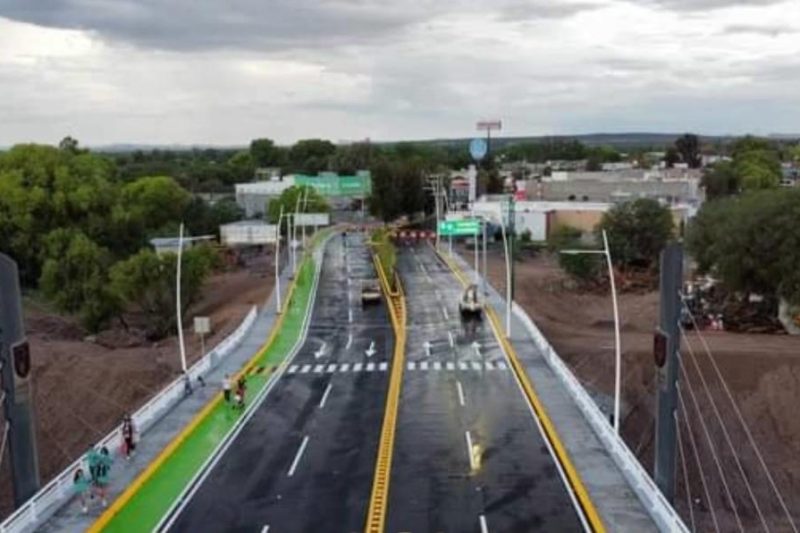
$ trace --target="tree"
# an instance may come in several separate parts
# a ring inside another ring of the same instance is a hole
[[[397,190],[400,207],[400,211],[411,219],[417,214],[423,210],[425,205],[425,194],[424,189],[425,183],[425,179],[421,165],[418,160],[410,160],[412,161],[399,162],[395,164],[394,173],[394,180],[398,185]]]
[[[189,193],[172,178],[164,176],[140,178],[131,183],[124,185],[120,191],[120,203],[114,208],[112,219],[116,232],[116,236],[128,254],[146,244],[147,239],[166,232],[172,233],[191,200]]]
[[[667,168],[674,168],[675,164],[679,163],[681,158],[678,150],[674,147],[669,147],[666,152],[664,157],[664,161]]]
[[[297,142],[290,148],[288,154],[289,164],[293,171],[308,174],[316,174],[328,168],[329,164],[329,158],[336,152],[336,146],[329,141],[320,139],[305,139]]]
[[[278,198],[270,200],[267,206],[267,212],[268,218],[271,223],[277,223],[280,216],[281,207],[284,214],[294,213],[298,208],[298,200],[300,212],[317,213],[324,213],[330,211],[330,207],[325,199],[315,188],[310,186],[297,185],[285,189]]]
[[[602,270],[601,265],[596,256],[588,254],[565,254],[560,252],[570,249],[577,250],[591,248],[582,241],[582,233],[580,229],[565,225],[560,225],[555,228],[548,237],[548,249],[552,252],[557,254],[559,265],[563,270],[578,281],[585,282],[598,278]]]
[[[656,264],[660,253],[672,236],[674,225],[670,209],[651,199],[639,199],[617,205],[604,214],[596,232],[606,231],[614,263],[623,268],[650,268]]]
[[[756,150],[740,151],[735,154],[733,164],[734,170],[739,178],[743,189],[750,190],[774,188],[779,186],[782,178],[782,173],[780,161],[777,152],[770,150],[765,150]]]
[[[144,319],[149,337],[155,339],[162,338],[176,329],[176,277],[177,255],[170,253],[159,255],[147,247],[125,260],[115,264],[110,271],[110,285],[112,291],[119,300],[128,303],[141,313]],[[219,260],[210,246],[198,246],[184,251],[182,258],[181,289],[181,303],[183,316],[200,297],[203,284]]]
[[[197,236],[204,235],[219,235],[219,226],[240,220],[244,217],[244,210],[231,198],[224,198],[210,205],[200,197],[194,197],[187,206],[181,218],[185,221],[188,234]]]
[[[275,146],[274,142],[271,139],[263,138],[251,141],[249,152],[253,164],[258,167],[280,167],[283,163],[283,153],[281,149]]]
[[[353,175],[359,170],[369,169],[372,157],[376,154],[376,148],[370,142],[363,142],[337,147],[335,154],[331,157],[330,164],[331,170],[341,174]]]
[[[701,185],[705,188],[707,200],[712,200],[732,195],[738,194],[741,186],[739,177],[732,163],[725,161],[717,162],[711,169],[706,170],[701,180]]]
[[[108,288],[108,269],[112,262],[112,255],[109,250],[99,246],[78,230],[70,229],[56,229],[45,237],[45,248],[40,287],[44,295],[55,304],[59,311],[78,314],[84,327],[92,331],[99,331],[118,310],[118,302]]]
[[[675,147],[684,163],[685,163],[691,168],[699,168],[701,165],[700,148],[699,139],[697,135],[687,133],[675,140]]]
[[[398,188],[398,184],[394,178],[394,173],[392,165],[386,158],[381,158],[371,171],[372,181],[372,193],[368,200],[370,211],[374,216],[378,216],[385,222],[390,222],[399,216],[401,212],[400,203],[396,200],[399,193]]]
[[[797,230],[800,225],[800,190],[761,190],[704,205],[688,228],[687,243],[689,251],[696,260],[701,272],[710,273],[719,278],[728,290],[746,294],[756,294],[781,297],[793,304],[800,304],[800,271],[797,267],[800,262],[800,234]]]

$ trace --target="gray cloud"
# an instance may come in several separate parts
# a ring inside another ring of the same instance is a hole
[[[775,37],[785,34],[797,33],[798,30],[788,25],[766,25],[744,24],[738,24],[734,25],[729,25],[722,29],[722,34],[754,34]]]
[[[786,0],[632,0],[631,3],[636,4],[645,4],[664,8],[677,11],[698,12],[702,12],[711,10],[745,6],[766,6],[784,2]]]

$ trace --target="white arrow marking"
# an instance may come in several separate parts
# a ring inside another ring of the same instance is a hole
[[[448,334],[450,346],[452,348],[454,348],[455,344],[454,343],[454,338],[452,332],[448,331]]]
[[[321,346],[320,347],[314,354],[315,358],[319,358],[323,356],[325,351],[326,346],[326,342],[324,341],[323,341]]]
[[[426,354],[427,357],[431,357],[431,345],[430,341],[425,341],[424,343],[424,347]]]
[[[351,347],[353,340],[352,334],[348,334],[348,340],[345,348],[347,351]]]
[[[370,357],[376,353],[374,341],[371,341],[370,346],[365,352],[368,357]]]
[[[478,356],[482,355],[481,354],[480,350],[481,346],[477,341],[474,341],[471,345],[471,346],[475,351]]]

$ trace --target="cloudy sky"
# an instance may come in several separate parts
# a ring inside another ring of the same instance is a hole
[[[0,0],[0,146],[23,141],[56,142],[67,133],[92,146],[119,142],[241,144],[263,135],[285,143],[306,137],[389,140],[472,135],[476,118],[502,118],[505,135],[638,131],[725,133],[800,132],[800,0],[785,0],[67,0]]]

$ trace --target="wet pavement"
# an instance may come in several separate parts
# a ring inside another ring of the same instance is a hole
[[[404,376],[389,494],[387,532],[582,531],[583,527],[569,493],[487,319],[462,321],[458,307],[462,286],[426,245],[399,249],[398,266],[405,288],[408,312],[407,366]]]
[[[362,279],[376,279],[374,267],[362,236],[357,234],[348,236],[346,247],[341,237],[335,237],[327,245],[318,291],[306,340],[276,385],[208,475],[186,507],[179,510],[169,531],[291,532],[363,531],[370,496],[394,339],[384,302],[362,307],[360,296]]]

